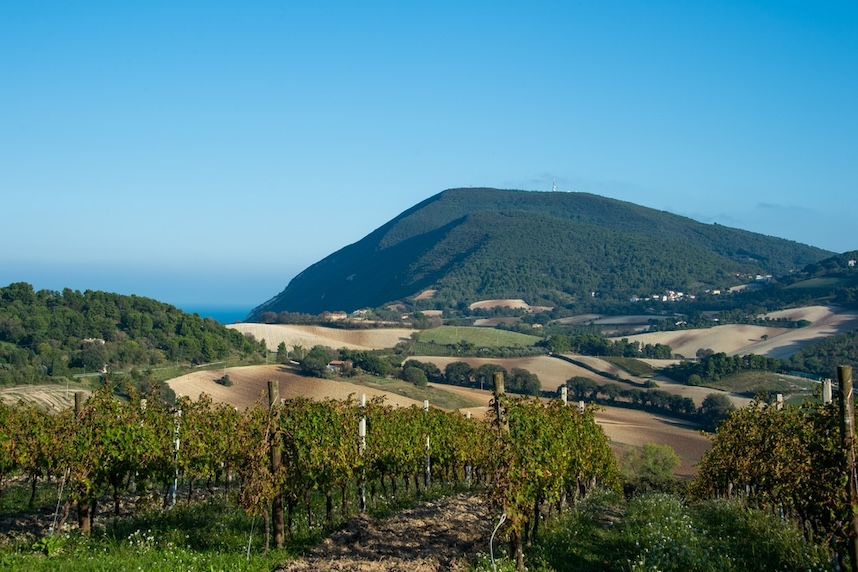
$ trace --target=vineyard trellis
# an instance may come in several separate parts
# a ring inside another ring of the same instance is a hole
[[[843,394],[844,384],[841,376],[841,402],[839,406],[827,398],[830,393],[830,383],[823,390],[823,400],[807,401],[798,406],[754,401],[747,407],[737,410],[721,423],[713,439],[712,448],[704,455],[691,488],[693,498],[739,497],[753,505],[774,510],[786,518],[792,518],[799,523],[808,539],[829,545],[844,556],[848,551],[853,570],[858,569],[858,560],[855,553],[856,532],[854,527],[855,511],[853,507],[855,483],[854,464],[850,464],[850,455],[854,455],[854,445],[846,435],[852,416],[851,367],[849,373],[848,395]]]
[[[537,534],[539,521],[546,506],[560,506],[596,480],[612,487],[618,484],[617,468],[604,433],[595,422],[592,409],[580,410],[557,401],[546,404],[534,398],[497,397],[510,431],[500,435],[495,414],[481,419],[429,407],[392,407],[381,398],[314,401],[306,398],[273,399],[241,411],[203,395],[198,399],[181,398],[174,408],[140,399],[131,389],[127,400],[117,399],[109,386],[97,391],[77,409],[52,414],[32,406],[0,406],[0,492],[5,479],[18,474],[32,482],[50,477],[65,484],[61,528],[74,504],[81,532],[89,532],[98,502],[112,498],[114,513],[119,513],[122,494],[155,494],[166,509],[171,505],[170,488],[177,476],[183,486],[183,499],[189,503],[201,486],[214,495],[216,483],[229,491],[237,481],[237,500],[248,514],[262,517],[268,539],[273,527],[275,544],[284,543],[278,529],[291,536],[298,508],[306,504],[308,524],[312,524],[311,494],[325,495],[325,524],[332,525],[337,495],[340,515],[349,515],[351,493],[363,483],[371,504],[380,495],[396,494],[399,486],[421,491],[439,481],[480,487],[506,516],[505,531],[511,539]],[[366,508],[358,496],[359,510]],[[278,515],[277,502],[284,508]]]

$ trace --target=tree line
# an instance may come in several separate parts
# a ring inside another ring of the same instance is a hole
[[[522,368],[513,368],[509,371],[499,364],[484,364],[476,368],[463,361],[452,362],[442,370],[432,362],[424,362],[410,358],[402,362],[402,356],[381,351],[354,350],[346,349],[334,350],[324,346],[318,345],[306,351],[300,346],[293,347],[292,352],[303,374],[315,377],[331,377],[335,375],[349,377],[365,373],[381,377],[395,377],[424,388],[429,382],[476,388],[491,388],[495,372],[500,372],[506,379],[506,389],[512,393],[534,396],[541,395],[541,383],[537,375]],[[290,360],[285,343],[281,343],[278,348],[277,359],[283,363]],[[335,359],[339,362],[334,370],[331,365]]]

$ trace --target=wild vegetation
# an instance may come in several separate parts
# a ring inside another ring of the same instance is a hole
[[[654,491],[626,498],[611,492],[592,495],[566,513],[548,522],[541,537],[527,552],[528,569],[538,572],[601,572],[607,570],[641,572],[657,570],[668,572],[734,572],[738,570],[769,572],[773,570],[820,571],[835,569],[832,555],[825,547],[808,542],[795,522],[783,519],[773,511],[754,507],[740,500],[715,500],[690,503],[679,494]],[[513,563],[506,558],[493,568],[486,558],[478,571],[499,570],[505,572],[514,570]]]

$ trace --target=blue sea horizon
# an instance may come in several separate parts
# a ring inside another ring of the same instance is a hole
[[[178,307],[184,312],[193,314],[195,313],[200,315],[200,317],[213,319],[224,325],[241,322],[246,318],[252,309],[252,307],[246,306],[229,306],[207,305],[182,305]]]

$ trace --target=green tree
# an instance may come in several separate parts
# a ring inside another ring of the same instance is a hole
[[[474,373],[477,383],[481,389],[489,389],[493,387],[494,372],[501,372],[506,379],[507,371],[502,365],[487,363],[479,366]]]
[[[512,368],[509,376],[506,381],[506,387],[510,392],[533,396],[539,396],[541,389],[541,383],[537,375],[522,368]]]
[[[288,363],[289,359],[289,355],[287,347],[285,342],[281,341],[277,347],[276,357],[276,361],[283,364]]]
[[[403,380],[407,381],[419,387],[424,387],[428,384],[428,380],[423,370],[417,367],[409,366],[402,369],[402,376]]]
[[[305,375],[316,377],[328,377],[330,373],[327,367],[330,362],[336,356],[336,352],[324,346],[318,345],[312,348],[300,362],[301,370]]]
[[[657,482],[672,478],[674,470],[680,466],[681,462],[674,449],[668,445],[664,445],[653,443],[646,443],[641,450],[632,451],[623,456],[622,467],[623,474],[628,478],[637,478]]]
[[[734,405],[726,395],[718,393],[710,393],[703,401],[699,411],[704,420],[705,424],[710,430],[714,430],[722,420],[726,419],[735,409]]]
[[[461,386],[467,386],[471,385],[471,378],[473,375],[473,370],[466,362],[452,362],[445,367],[445,377],[448,383]]]
[[[571,397],[577,400],[594,399],[599,390],[599,384],[592,379],[581,376],[574,376],[566,381],[566,385],[571,393]]]

